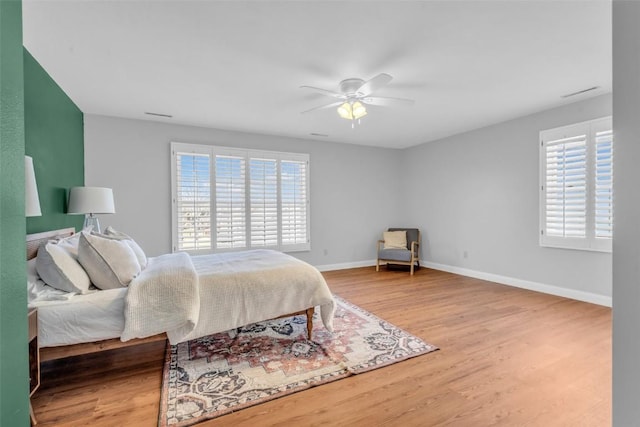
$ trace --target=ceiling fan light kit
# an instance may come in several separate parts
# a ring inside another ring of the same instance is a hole
[[[389,83],[393,78],[388,74],[382,73],[367,81],[357,78],[351,78],[340,81],[338,92],[310,86],[301,86],[301,88],[305,88],[313,90],[326,96],[337,98],[339,101],[313,108],[302,113],[338,106],[337,111],[340,117],[352,121],[352,129],[356,119],[359,123],[361,118],[368,114],[365,104],[382,106],[405,105],[413,105],[414,101],[409,99],[399,98],[380,97],[370,96],[373,92]]]
[[[359,119],[363,117],[368,113],[364,105],[359,101],[347,101],[338,107],[337,111],[340,116],[341,117],[348,120],[352,120]]]

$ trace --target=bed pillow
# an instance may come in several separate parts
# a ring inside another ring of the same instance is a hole
[[[80,233],[76,233],[71,236],[63,238],[57,240],[57,244],[71,254],[76,261],[78,257],[78,247],[79,243]]]
[[[128,286],[132,279],[136,277],[140,272],[141,268],[136,255],[128,244],[123,241],[92,234],[82,231],[79,242],[78,256],[80,264],[84,267],[95,286],[103,290],[124,287]]]
[[[91,284],[90,278],[74,256],[68,250],[64,245],[52,240],[42,244],[38,250],[36,261],[36,270],[41,279],[47,284],[52,287],[66,292],[87,293]]]
[[[128,244],[136,255],[141,268],[142,269],[146,268],[147,264],[147,259],[146,255],[141,247],[135,241],[135,240],[126,234],[116,230],[109,225],[104,231],[104,236],[114,239],[123,241]]]
[[[47,301],[68,300],[76,293],[63,291],[46,285],[38,275],[36,268],[37,258],[32,259],[27,261],[27,278],[28,300],[28,305],[31,307],[34,303],[42,301]]]
[[[400,230],[402,231],[388,231],[383,233],[384,249],[407,249],[406,231]]]

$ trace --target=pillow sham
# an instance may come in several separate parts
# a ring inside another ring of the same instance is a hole
[[[104,290],[125,287],[142,271],[136,255],[131,248],[126,242],[98,235],[88,233],[83,231],[80,236],[78,252],[78,258],[80,263],[85,269],[94,285],[99,288]]]
[[[383,233],[384,249],[407,249],[406,231],[400,230],[402,231],[387,231]]]
[[[103,235],[107,237],[112,239],[121,240],[128,244],[136,255],[141,268],[142,269],[146,268],[147,264],[147,258],[145,253],[135,240],[126,234],[116,230],[112,227],[108,226],[104,231]]]
[[[42,244],[38,250],[36,261],[36,270],[41,279],[47,284],[52,287],[66,292],[87,293],[91,284],[91,280],[81,265],[64,244],[52,240]]]

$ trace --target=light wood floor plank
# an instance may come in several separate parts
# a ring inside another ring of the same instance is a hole
[[[411,277],[407,272],[360,268],[323,273],[334,293],[439,347],[439,351],[380,369],[314,388],[231,414],[200,424],[204,426],[332,425],[375,426],[610,426],[611,419],[611,309],[424,268]],[[164,348],[161,342],[43,364],[42,387],[33,397],[34,410],[40,426],[157,426]]]

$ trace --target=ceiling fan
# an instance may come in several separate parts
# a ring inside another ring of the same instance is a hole
[[[354,120],[358,120],[367,114],[366,105],[382,106],[413,105],[415,101],[410,99],[403,98],[372,96],[375,91],[386,85],[392,80],[392,76],[385,73],[381,73],[367,81],[357,78],[351,78],[343,80],[339,83],[339,92],[329,90],[311,86],[301,86],[301,88],[309,89],[330,97],[336,98],[338,100],[331,103],[313,108],[302,112],[302,114],[314,111],[336,107],[338,113],[341,117],[352,121],[352,128]]]

